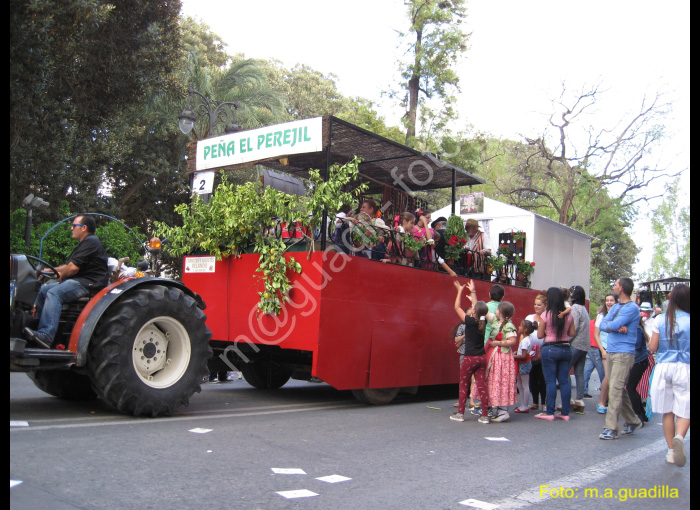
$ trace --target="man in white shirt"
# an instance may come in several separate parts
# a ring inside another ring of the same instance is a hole
[[[471,259],[472,267],[477,271],[482,273],[485,271],[484,262],[485,257],[491,255],[491,250],[490,243],[484,232],[479,229],[479,222],[475,219],[467,219],[465,226],[468,235],[468,239],[466,245],[466,250],[474,252]]]

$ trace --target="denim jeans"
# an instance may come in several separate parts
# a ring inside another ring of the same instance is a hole
[[[571,347],[571,365],[574,369],[574,374],[576,382],[576,400],[582,400],[585,390],[584,371],[587,352],[573,347]]]
[[[542,350],[541,362],[546,384],[546,394],[547,414],[554,414],[557,392],[557,381],[561,392],[562,416],[568,416],[570,411],[571,386],[569,376],[572,355],[570,346],[566,344],[550,345],[544,344]]]
[[[589,394],[588,385],[589,381],[594,369],[597,370],[601,384],[605,375],[602,357],[600,349],[598,348],[591,347],[586,359],[584,370],[585,389],[585,393]]]
[[[88,295],[89,291],[75,279],[69,279],[62,282],[53,282],[42,286],[36,298],[37,314],[40,318],[38,332],[46,334],[53,340],[58,328],[62,305],[66,303],[70,303],[80,298]]]

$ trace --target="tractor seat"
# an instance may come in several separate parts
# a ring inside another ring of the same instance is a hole
[[[95,286],[91,285],[87,288],[89,292],[87,296],[82,297],[70,303],[62,304],[62,311],[76,311],[79,313],[82,309],[98,292],[104,288],[104,286]]]

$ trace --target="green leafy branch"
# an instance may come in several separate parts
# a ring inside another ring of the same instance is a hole
[[[361,160],[356,158],[344,165],[332,165],[326,181],[317,170],[310,170],[310,194],[303,197],[292,195],[253,182],[240,185],[229,183],[224,173],[222,180],[208,204],[204,204],[197,196],[191,204],[176,205],[175,211],[182,217],[183,223],[182,227],[172,227],[156,221],[156,234],[169,240],[164,249],[177,256],[197,252],[212,253],[219,261],[223,257],[239,257],[248,246],[254,245],[254,252],[259,253],[258,277],[262,280],[263,289],[259,294],[260,298],[259,311],[277,315],[286,301],[291,285],[287,271],[301,273],[301,266],[293,257],[285,258],[288,246],[272,232],[278,222],[289,225],[298,222],[313,229],[320,225],[324,211],[335,212],[345,203],[352,203],[359,194],[367,189],[367,184],[361,184],[351,191],[344,191],[348,185],[359,178],[358,166]]]

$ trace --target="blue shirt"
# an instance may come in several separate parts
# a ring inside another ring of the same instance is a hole
[[[634,354],[637,337],[637,328],[639,323],[640,311],[639,307],[633,302],[629,302],[622,304],[618,303],[614,305],[603,319],[600,325],[599,330],[608,332],[607,339],[607,352],[612,353],[625,353]],[[626,333],[618,333],[617,330],[624,326],[628,329]]]
[[[656,319],[659,332],[659,342],[656,360],[657,363],[666,362],[680,362],[690,364],[690,315],[682,311],[676,311],[675,324],[675,330],[671,340],[666,329],[666,313],[659,315]]]

